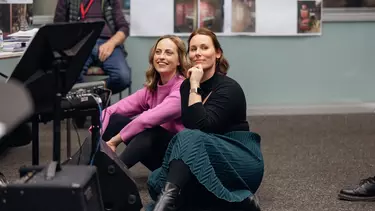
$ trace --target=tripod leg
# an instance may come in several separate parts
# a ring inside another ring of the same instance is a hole
[[[93,115],[91,116],[92,132],[91,130],[92,136],[92,146],[90,160],[92,159],[94,154],[95,154],[97,147],[97,146],[99,143],[100,131],[99,127],[100,125],[99,118],[100,118],[98,114]]]

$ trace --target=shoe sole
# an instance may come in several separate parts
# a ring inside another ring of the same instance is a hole
[[[340,200],[353,201],[364,201],[368,202],[371,201],[375,201],[375,196],[371,197],[363,197],[353,196],[341,194],[339,194],[338,197]]]

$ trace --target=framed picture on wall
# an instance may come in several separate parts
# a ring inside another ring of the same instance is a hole
[[[324,21],[375,21],[375,0],[323,0]]]
[[[0,4],[0,27],[5,35],[17,32],[21,30],[27,30],[29,25],[32,25],[31,20],[32,22],[32,15],[33,5],[31,4]]]
[[[323,3],[323,7],[328,8],[374,8],[375,6],[375,0],[324,0]]]

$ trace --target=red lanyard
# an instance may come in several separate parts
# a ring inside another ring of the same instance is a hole
[[[86,15],[94,0],[90,0],[86,8],[84,8],[84,4],[81,2],[80,6],[81,14],[82,19],[85,19],[85,15]]]

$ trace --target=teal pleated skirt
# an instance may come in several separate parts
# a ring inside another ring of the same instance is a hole
[[[151,173],[148,182],[149,193],[151,197],[155,202],[165,185],[169,167],[169,163],[174,160],[182,160],[190,169],[192,173],[200,184],[219,199],[229,202],[241,202],[256,192],[260,185],[264,174],[264,164],[260,146],[261,137],[255,133],[244,131],[231,132],[223,135],[205,133],[198,130],[185,129],[177,134],[171,141],[167,149],[162,166]],[[153,204],[152,202],[145,210],[152,210]],[[194,197],[201,197],[199,192],[195,192]]]

